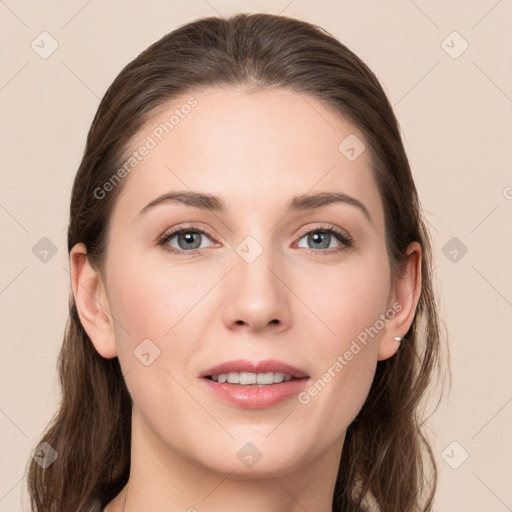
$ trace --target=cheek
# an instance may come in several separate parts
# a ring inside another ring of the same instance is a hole
[[[318,399],[316,412],[311,412],[312,416],[319,416],[323,414],[327,423],[326,429],[333,438],[341,431],[345,431],[355,418],[363,406],[369,392],[373,380],[377,362],[375,357],[372,353],[372,348],[359,344],[358,352],[354,354],[349,350],[352,355],[350,361],[344,353],[337,356],[334,364],[330,367],[329,376],[330,380],[325,385],[325,389],[314,399]],[[326,374],[322,374],[321,382],[326,382]]]
[[[297,280],[294,284],[294,288],[306,307],[316,317],[311,319],[318,324],[318,332],[331,350],[335,345],[338,350],[342,349],[361,333],[375,324],[380,317],[386,310],[389,291],[389,270],[386,257],[379,254],[374,254],[364,258],[352,259],[348,262],[333,266],[327,269],[320,266],[312,267],[307,272],[308,279]]]
[[[201,298],[205,293],[205,287],[201,283],[196,273],[186,269],[179,271],[161,265],[144,263],[139,265],[124,264],[123,268],[117,267],[113,273],[112,285],[109,291],[109,298],[112,314],[125,329],[117,330],[121,336],[120,340],[125,340],[127,336],[126,330],[130,333],[130,338],[135,343],[145,338],[154,338],[156,343],[161,342],[168,338],[168,334],[178,322],[182,321],[189,311]]]
[[[189,378],[187,363],[198,349],[201,338],[202,321],[205,317],[203,308],[209,304],[204,298],[212,279],[204,280],[190,269],[181,272],[159,265],[138,265],[136,270],[130,271],[127,265],[123,268],[119,267],[113,273],[112,286],[108,296],[112,306],[119,361],[127,378],[127,384],[134,399],[141,408],[150,407],[163,400],[168,401],[171,395],[176,399],[180,398],[180,386],[173,376],[180,382]]]
[[[193,307],[205,292],[199,283],[191,284],[185,273],[170,272],[156,266],[140,265],[136,271],[130,272],[128,266],[120,267],[114,272],[109,297],[111,301],[119,359],[134,406],[139,410],[144,418],[153,418],[153,427],[161,429],[161,434],[171,427],[177,427],[178,418],[185,414],[191,413],[197,414],[189,395],[183,390],[181,383],[185,384],[183,362],[189,360],[194,344],[179,342],[185,333],[193,338],[190,320],[195,312]],[[174,412],[177,407],[181,411],[178,417]]]
[[[309,404],[316,411],[325,410],[338,411],[329,421],[337,423],[332,432],[339,430],[341,424],[345,427],[351,422],[364,402],[372,382],[377,362],[378,344],[384,324],[381,315],[386,315],[387,301],[389,290],[389,271],[385,257],[380,254],[375,254],[355,264],[353,259],[349,265],[333,268],[329,273],[323,269],[310,273],[308,277],[309,286],[302,286],[298,293],[314,314],[309,322],[311,337],[315,330],[312,325],[317,326],[314,347],[307,348],[313,361],[316,361],[317,373],[312,388],[306,391],[302,403]],[[311,283],[315,283],[315,287],[311,287]]]

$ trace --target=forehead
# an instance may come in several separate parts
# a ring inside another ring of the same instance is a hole
[[[243,90],[210,88],[185,95],[160,107],[140,131],[130,145],[130,151],[139,151],[138,160],[129,172],[116,208],[123,211],[124,216],[134,217],[145,205],[157,196],[173,190],[192,190],[210,193],[224,198],[230,208],[257,212],[255,208],[281,208],[291,196],[317,191],[336,190],[355,197],[365,204],[376,222],[382,224],[382,205],[370,167],[371,157],[362,133],[353,125],[313,97],[284,89],[267,89],[257,92],[248,92]],[[140,155],[142,147],[151,148]]]

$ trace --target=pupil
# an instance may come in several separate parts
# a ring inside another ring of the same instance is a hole
[[[185,243],[187,247],[184,248],[198,248],[200,245],[200,243],[197,245],[193,247],[190,247],[191,244],[193,244],[193,237],[196,235],[198,235],[198,233],[188,232],[182,234],[182,237],[185,238]],[[192,240],[190,239],[191,237],[192,239]]]
[[[329,244],[329,234],[324,232],[319,232],[321,233],[316,233],[312,235],[310,235],[315,243],[321,242],[321,240],[319,240],[319,237],[326,237],[327,241],[327,244],[324,243],[322,247],[323,248],[328,248]]]

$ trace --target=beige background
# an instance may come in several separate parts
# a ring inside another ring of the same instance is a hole
[[[512,338],[512,180],[510,151],[512,140],[512,0],[430,2],[417,0],[373,1],[280,0],[276,1],[209,0],[133,2],[86,0],[36,2],[0,0],[0,106],[1,112],[0,223],[3,249],[0,253],[0,303],[2,335],[0,421],[0,512],[21,510],[25,484],[23,474],[28,457],[57,407],[59,396],[56,363],[66,319],[69,284],[66,231],[71,185],[82,155],[87,131],[102,95],[121,68],[148,45],[177,26],[202,16],[227,15],[240,11],[282,13],[321,25],[359,55],[378,75],[394,107],[435,244],[436,266],[445,322],[451,338],[453,385],[450,394],[427,424],[440,468],[440,485],[436,503],[436,511],[497,512],[512,510]],[[44,60],[33,48],[45,30],[59,43],[56,51]],[[51,240],[58,251],[44,263],[31,250],[43,236]],[[447,243],[467,246],[466,255],[461,250]],[[470,45],[459,57],[465,41]]]

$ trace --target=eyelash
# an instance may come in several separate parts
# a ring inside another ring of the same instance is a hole
[[[346,250],[353,245],[353,241],[352,237],[343,231],[331,225],[323,225],[304,231],[299,234],[298,240],[311,233],[318,232],[326,233],[334,235],[336,239],[343,244],[337,248],[323,249],[315,249],[301,248],[306,251],[315,255],[331,256],[336,255]],[[185,232],[199,233],[205,235],[217,243],[213,236],[206,231],[192,224],[188,226],[182,227],[164,233],[158,240],[158,245],[162,246],[164,250],[172,254],[195,256],[201,255],[204,249],[196,249],[188,251],[182,250],[178,250],[167,245],[168,241],[178,234]]]

